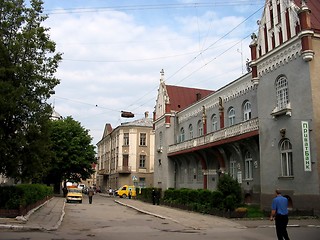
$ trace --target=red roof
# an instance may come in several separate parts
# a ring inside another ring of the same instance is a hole
[[[182,87],[178,86],[166,85],[167,92],[169,96],[171,106],[171,110],[180,111],[192,104],[205,97],[214,92],[215,91],[209,90],[192,88]]]
[[[314,31],[320,33],[320,1],[318,0],[308,0],[306,4],[311,11],[311,21],[312,29],[314,29]],[[301,0],[294,0],[295,4],[300,7],[301,5]]]

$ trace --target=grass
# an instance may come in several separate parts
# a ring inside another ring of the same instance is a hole
[[[243,207],[247,208],[247,213],[246,217],[249,218],[263,218],[265,217],[265,213],[260,209],[260,206],[254,205],[247,205],[243,206]]]

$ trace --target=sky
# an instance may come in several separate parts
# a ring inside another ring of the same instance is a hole
[[[44,13],[48,15],[48,19],[42,25],[51,29],[47,32],[56,44],[57,51],[64,55],[55,76],[62,82],[55,88],[55,93],[49,101],[60,115],[64,117],[70,116],[88,130],[92,138],[92,144],[96,145],[102,138],[105,125],[109,122],[114,129],[125,122],[143,118],[146,111],[152,117],[156,101],[160,79],[160,71],[164,69],[164,79],[166,84],[187,87],[216,90],[233,81],[247,72],[246,62],[250,57],[250,48],[251,34],[258,31],[257,22],[261,17],[265,0],[204,0],[200,1],[192,0],[130,0],[44,0]],[[128,111],[134,113],[135,118],[121,118],[121,111]]]

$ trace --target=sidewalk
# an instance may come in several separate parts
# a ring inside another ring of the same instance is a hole
[[[194,228],[195,229],[222,227],[250,228],[259,228],[274,227],[274,222],[270,221],[269,218],[261,219],[228,219],[220,217],[181,210],[160,205],[153,205],[149,203],[145,203],[139,200],[129,199],[115,198],[116,202],[123,205],[137,210],[143,213],[148,214],[164,219],[169,219],[175,222],[177,222],[185,226]],[[290,219],[289,222],[288,227],[315,227],[320,228],[320,219],[314,218],[308,217],[310,218],[302,218]]]
[[[61,197],[54,197],[49,200],[45,202],[45,203],[30,211],[29,211],[27,215],[14,218],[0,218],[0,228],[4,228],[18,230],[22,229],[25,230],[43,230],[50,231],[57,230],[61,223],[65,214],[64,210],[65,204],[65,198]]]
[[[252,220],[248,219],[229,219],[208,215],[176,209],[161,205],[154,205],[133,199],[114,198],[112,197],[115,202],[124,206],[132,208],[142,213],[148,214],[163,219],[167,219],[193,229],[203,229],[219,227],[251,228],[274,227],[274,222],[272,222],[267,219]],[[9,218],[0,218],[0,228],[19,230],[35,230],[52,231],[57,230],[62,222],[65,212],[64,213],[65,203],[65,198],[61,197],[54,197],[37,208],[32,210],[25,216],[13,219]],[[315,227],[320,228],[320,219],[309,218],[305,219],[290,219],[288,227]],[[108,194],[98,194],[103,197],[110,197]]]

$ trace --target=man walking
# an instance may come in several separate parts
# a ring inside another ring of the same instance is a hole
[[[276,193],[276,197],[274,198],[272,202],[270,219],[271,221],[275,220],[276,229],[276,233],[278,238],[278,240],[290,240],[288,236],[287,230],[288,218],[288,199],[284,197],[281,195],[281,191],[277,189],[275,192]]]
[[[90,204],[92,204],[93,194],[94,196],[94,191],[91,186],[88,191],[89,203]]]

